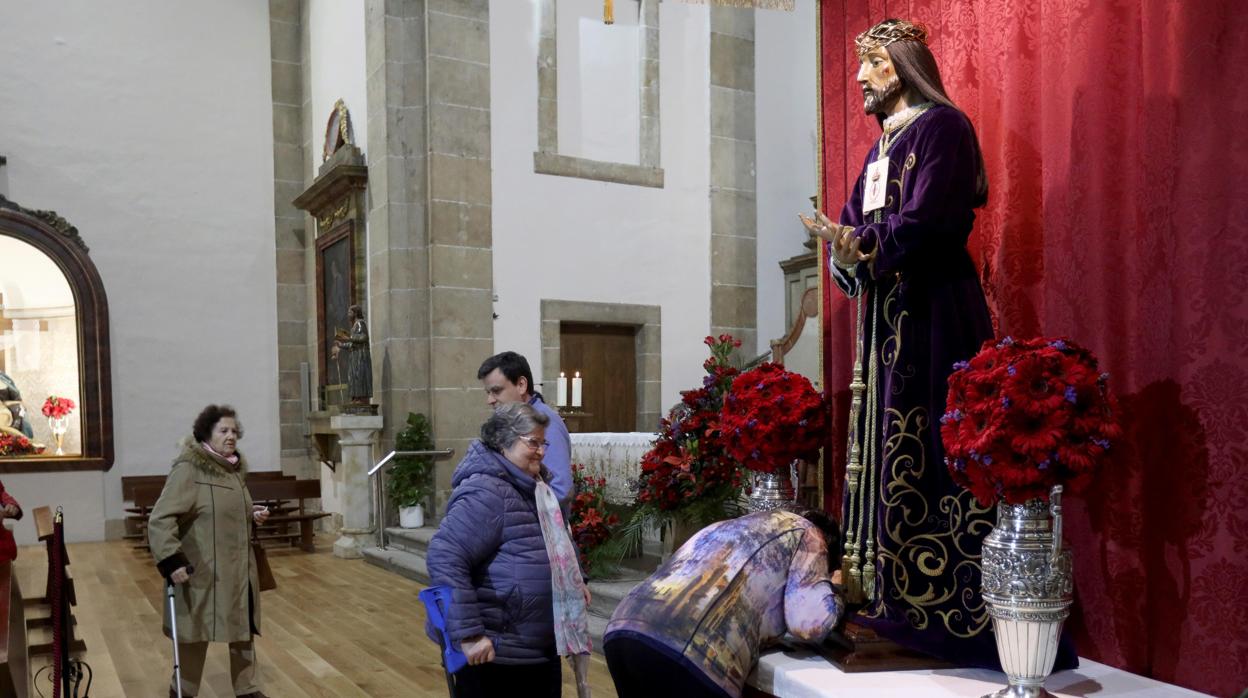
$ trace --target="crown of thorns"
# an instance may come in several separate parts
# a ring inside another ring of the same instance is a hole
[[[856,54],[860,58],[870,51],[887,46],[898,41],[916,41],[927,45],[928,31],[925,25],[904,20],[896,19],[886,19],[860,34],[855,39]]]

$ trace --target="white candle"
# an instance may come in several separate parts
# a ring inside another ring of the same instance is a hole
[[[579,371],[576,372],[572,382],[572,407],[582,407],[582,379]]]
[[[557,381],[557,406],[561,407],[567,405],[567,379],[564,372],[561,372]]]

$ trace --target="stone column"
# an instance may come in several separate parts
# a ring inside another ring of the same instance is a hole
[[[757,240],[754,30],[754,10],[714,6],[710,10],[710,85],[711,270],[711,335],[730,333],[744,342],[740,352],[748,358],[757,352]]]
[[[341,477],[341,502],[343,525],[339,532],[341,537],[334,543],[333,553],[336,558],[362,558],[362,549],[376,545],[376,532],[374,524],[374,508],[368,471],[376,461],[374,452],[383,423],[382,416],[346,415],[336,415],[331,418],[331,428],[339,434],[339,444],[341,448],[341,461],[338,466]]]
[[[432,0],[428,1],[427,96],[429,167],[429,262],[430,407],[435,441],[438,448],[452,448],[462,456],[489,412],[476,373],[480,363],[494,352],[491,156],[490,115],[489,1],[483,0]],[[435,498],[438,515],[444,510],[456,459],[438,461]]]
[[[493,340],[489,50],[489,0],[366,0],[366,68],[368,76],[369,299],[374,358],[378,365],[374,390],[388,424],[382,442],[390,444],[412,410],[430,416],[436,445],[462,454],[488,413],[476,374],[479,363],[494,352]],[[440,461],[436,467],[437,509],[442,510],[449,491],[454,461]]]
[[[293,201],[305,189],[304,172],[305,167],[302,122],[306,121],[305,105],[310,101],[306,12],[305,3],[288,0],[269,0],[270,26],[275,220],[278,342],[278,362],[281,468],[284,473],[304,478],[318,476],[318,468],[309,457],[300,368],[301,364],[309,361],[309,317],[315,318],[315,285],[309,286],[306,279],[315,277],[305,271],[305,257],[313,258],[306,246],[305,215],[294,207]],[[315,320],[311,332],[315,334]]]

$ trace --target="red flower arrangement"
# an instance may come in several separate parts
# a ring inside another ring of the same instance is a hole
[[[605,478],[585,476],[583,464],[571,464],[575,495],[572,502],[570,527],[574,541],[577,547],[582,569],[588,576],[601,571],[602,563],[594,553],[606,542],[620,521],[616,514],[608,512],[605,496]]]
[[[745,467],[758,472],[770,473],[798,458],[809,461],[817,461],[819,448],[827,441],[828,412],[825,400],[805,376],[786,370],[779,364],[768,362],[735,377],[721,413],[720,430],[724,435],[725,453]]]
[[[1035,498],[1047,499],[1050,488],[1058,483],[1075,490],[1087,483],[1120,431],[1114,415],[1116,404],[1107,387],[1108,374],[1100,373],[1094,355],[1068,339],[1015,340],[1007,336],[997,344],[987,340],[977,355],[968,362],[959,362],[949,380],[947,411],[940,421],[946,464],[955,480],[970,490],[981,504],[990,505],[999,500],[1016,505]]]
[[[703,341],[711,349],[711,356],[702,364],[706,372],[702,387],[682,392],[682,399],[659,424],[659,435],[653,448],[642,458],[637,503],[643,507],[653,507],[662,512],[675,512],[697,502],[709,502],[712,507],[734,497],[742,485],[741,473],[735,461],[726,455],[718,423],[724,395],[740,371],[729,363],[730,354],[742,343],[727,334],[721,334],[718,338],[709,336]]]
[[[9,456],[16,456],[42,453],[43,448],[37,446],[24,436],[18,436],[10,434],[0,434],[0,457]]]
[[[64,397],[49,396],[45,401],[42,407],[42,412],[46,418],[62,418],[67,416],[76,406],[72,399]]]

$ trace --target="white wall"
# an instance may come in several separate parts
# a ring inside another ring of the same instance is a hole
[[[496,293],[495,349],[519,351],[529,359],[536,377],[542,375],[540,343],[540,300],[549,299],[658,305],[662,310],[662,410],[678,400],[680,390],[699,386],[705,350],[702,340],[709,330],[710,292],[708,9],[703,6],[668,3],[660,5],[661,164],[665,172],[665,188],[659,189],[534,174],[533,153],[537,148],[537,0],[491,0],[490,10],[494,276]]]
[[[256,470],[278,467],[274,213],[268,4],[249,0],[185,3],[139,0],[114,3],[68,0],[58,3],[0,3],[0,95],[0,153],[9,156],[5,177],[10,198],[28,207],[54,209],[78,227],[102,276],[110,307],[116,465],[106,474],[7,475],[4,481],[28,510],[40,504],[66,504],[70,540],[102,539],[105,519],[121,518],[120,476],[165,472],[199,408],[210,401],[228,401],[238,409],[248,435],[241,445]],[[29,517],[17,525],[19,543],[34,541]]]
[[[777,262],[808,251],[802,245],[807,236],[797,217],[797,213],[810,213],[809,197],[816,193],[818,97],[817,93],[816,0],[797,0],[795,12],[757,11],[755,15],[758,229],[758,352],[768,350],[770,340],[784,336],[785,302],[783,274]],[[832,205],[839,212],[841,201]]]
[[[365,54],[365,3],[361,0],[309,0],[310,81],[313,134],[313,153],[306,155],[313,158],[314,168],[320,166],[326,126],[332,108],[338,99],[343,99],[351,115],[355,142],[362,152],[367,150],[367,100]]]

